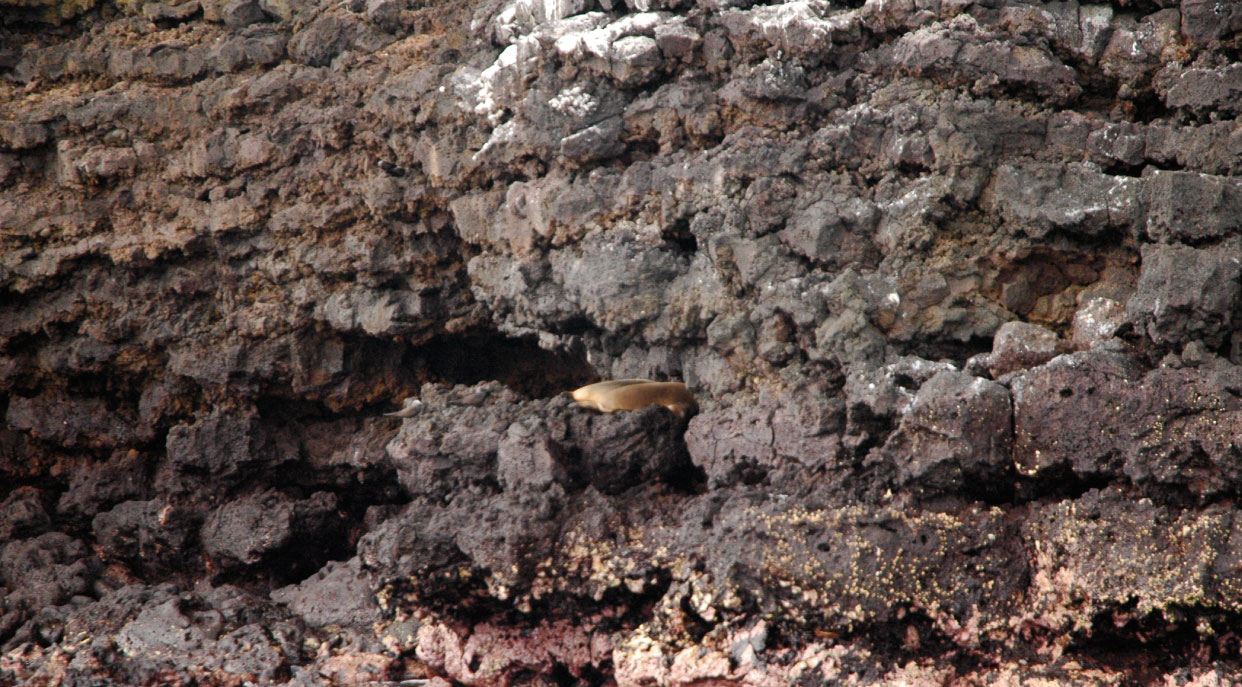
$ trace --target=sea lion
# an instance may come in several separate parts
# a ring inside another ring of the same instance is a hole
[[[663,406],[680,418],[684,418],[698,410],[696,400],[682,382],[659,382],[643,379],[626,379],[605,381],[585,386],[571,392],[572,397],[580,406],[606,412],[613,412],[619,410],[634,410],[657,404]]]

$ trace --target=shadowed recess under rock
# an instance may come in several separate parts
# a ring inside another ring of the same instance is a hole
[[[472,385],[482,381],[495,380],[529,397],[544,397],[564,391],[594,377],[596,373],[583,356],[561,351],[552,351],[539,347],[533,337],[513,338],[494,333],[438,338],[407,351],[402,363],[411,363],[427,375],[427,381],[449,384]]]

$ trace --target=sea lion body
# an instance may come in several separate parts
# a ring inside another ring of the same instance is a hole
[[[584,386],[571,392],[571,396],[581,405],[595,409],[601,410],[596,403],[596,399],[601,398],[613,392],[618,388],[629,385],[654,383],[653,380],[643,379],[623,379],[621,380],[607,380]]]
[[[697,411],[697,403],[694,397],[681,382],[659,382],[643,379],[626,379],[606,381],[588,385],[571,392],[572,397],[581,406],[605,412],[640,409],[652,405],[662,405],[680,418],[684,418]]]

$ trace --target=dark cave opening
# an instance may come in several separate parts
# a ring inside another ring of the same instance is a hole
[[[1012,503],[1019,504],[1035,501],[1058,501],[1079,499],[1091,490],[1103,489],[1110,484],[1110,477],[1106,475],[1079,475],[1068,465],[1059,465],[1040,470],[1036,476],[1029,477],[1019,474],[1015,474],[1012,497]]]
[[[890,342],[890,346],[901,356],[912,355],[929,360],[950,362],[959,369],[964,369],[966,361],[977,355],[991,352],[994,339],[990,336],[974,336],[964,341],[960,340],[940,339],[913,340],[909,342]],[[915,386],[911,391],[918,391]]]
[[[534,337],[514,338],[490,332],[437,338],[408,351],[403,359],[403,364],[410,363],[426,371],[427,381],[467,385],[493,379],[531,398],[545,397],[580,386],[595,377],[595,372],[583,355],[541,348]]]
[[[1188,608],[1173,606],[1143,614],[1139,612],[1137,600],[1132,600],[1097,613],[1093,618],[1091,627],[1073,640],[1065,651],[1082,660],[1105,669],[1122,672],[1132,677],[1134,684],[1155,683],[1165,674],[1197,665],[1209,665],[1214,661],[1225,659],[1236,660],[1242,653],[1242,614],[1209,608]]]
[[[661,233],[662,238],[680,257],[692,258],[698,251],[698,242],[690,227],[690,223],[687,219],[682,218],[666,226]]]
[[[366,416],[393,409],[405,398],[418,396],[423,383],[470,386],[485,381],[496,381],[529,398],[549,397],[595,380],[596,374],[581,350],[549,350],[540,346],[535,336],[513,337],[494,331],[475,330],[457,334],[443,333],[422,341],[321,333],[299,337],[288,363],[291,369],[285,379],[262,381],[256,403],[264,413],[289,421],[312,417],[321,419]]]

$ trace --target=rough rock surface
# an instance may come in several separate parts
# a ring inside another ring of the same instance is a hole
[[[716,0],[311,0],[0,0],[0,684],[432,685],[1227,684],[1242,680],[1242,188],[1242,8],[1201,0],[903,0],[755,2]],[[560,393],[600,378],[684,379],[702,411],[685,421],[658,407],[601,416]]]

